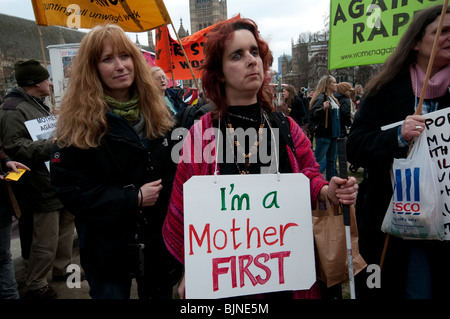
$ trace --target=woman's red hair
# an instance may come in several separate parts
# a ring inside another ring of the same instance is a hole
[[[269,84],[271,80],[271,76],[270,67],[273,61],[273,58],[266,41],[261,38],[256,23],[250,19],[237,19],[230,21],[225,21],[218,24],[207,36],[208,39],[204,48],[205,58],[201,68],[203,72],[202,79],[202,86],[206,96],[217,106],[214,114],[214,118],[226,114],[228,106],[226,103],[226,97],[224,83],[218,79],[224,78],[222,67],[222,63],[226,42],[232,38],[236,30],[249,30],[254,36],[258,45],[259,53],[263,63],[263,69],[265,74],[263,83],[257,94],[257,99],[262,109],[269,113],[273,110],[270,98],[270,94],[267,94]]]

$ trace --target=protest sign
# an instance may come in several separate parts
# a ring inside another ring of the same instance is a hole
[[[449,153],[450,139],[450,109],[444,109],[439,111],[434,112],[424,115],[426,118],[425,124],[427,132],[427,142],[432,160],[436,163],[439,185],[441,193],[441,199],[443,202],[443,209],[442,213],[444,216],[445,240],[450,240],[450,161],[448,157]]]
[[[98,0],[94,1],[84,0],[32,0],[33,8],[37,25],[46,26],[56,25],[74,28],[92,28],[96,25],[107,23],[119,24],[126,32],[141,32],[150,30],[171,23],[170,17],[164,4],[163,0],[135,0],[131,1],[123,0]]]
[[[309,289],[316,281],[309,181],[303,174],[281,174],[279,180],[276,174],[250,175],[194,176],[184,184],[184,221],[186,298],[220,298],[255,294],[278,291]]]
[[[55,131],[57,126],[57,116],[49,115],[51,116],[39,118],[27,121],[24,123],[33,141],[48,139],[52,138],[53,131]],[[49,164],[49,160],[45,164],[50,171]]]
[[[382,0],[378,1],[366,0],[330,0],[330,28],[328,70],[352,66],[384,63],[388,56],[393,52],[416,12],[431,6],[442,4],[444,0],[407,0],[403,1],[393,0]]]

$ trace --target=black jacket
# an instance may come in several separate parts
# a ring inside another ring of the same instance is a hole
[[[84,150],[73,147],[61,148],[55,145],[52,151],[51,168],[51,181],[61,200],[70,212],[75,215],[75,222],[80,240],[80,249],[81,263],[86,273],[111,280],[127,277],[128,273],[127,245],[133,242],[139,210],[138,195],[139,189],[143,184],[160,179],[163,181],[163,188],[155,206],[143,209],[143,215],[146,219],[146,225],[140,239],[146,245],[145,254],[151,258],[151,262],[146,264],[146,273],[154,276],[156,280],[167,281],[166,264],[171,257],[163,244],[161,230],[164,221],[176,166],[171,159],[171,140],[166,136],[150,141],[146,140],[142,141],[128,122],[116,115],[107,113],[108,132],[102,140],[100,147]]]
[[[294,96],[294,99],[291,106],[290,105],[291,110],[289,114],[297,123],[298,125],[302,125],[304,121],[305,117],[305,108],[302,101],[298,96]]]
[[[346,127],[351,127],[352,124],[351,119],[351,103],[349,97],[339,92],[338,92],[334,94],[334,95],[338,101],[340,106],[340,122],[341,136],[346,136],[347,134]]]
[[[12,216],[14,212],[13,208],[11,204],[6,185],[7,182],[4,180],[0,180],[0,229],[10,224],[12,220]],[[7,170],[4,166],[9,159],[5,153],[0,149],[0,174]]]
[[[314,122],[317,127],[314,132],[316,137],[333,137],[337,138],[340,133],[340,129],[336,128],[334,131],[334,126],[339,124],[339,119],[333,117],[332,112],[330,107],[328,110],[328,116],[326,115],[327,111],[323,107],[323,103],[327,100],[327,96],[321,92],[314,101],[310,111],[310,121]],[[334,132],[338,130],[338,133]]]
[[[362,256],[368,264],[379,264],[385,240],[385,235],[381,230],[381,225],[391,199],[393,192],[390,173],[394,158],[406,158],[408,147],[399,147],[398,138],[398,126],[382,131],[382,126],[404,120],[409,115],[413,115],[415,102],[409,71],[402,74],[380,91],[377,95],[364,98],[355,116],[347,143],[347,156],[350,163],[366,169],[366,175],[360,189],[357,206],[362,205],[356,211],[359,229],[359,247]],[[378,293],[384,298],[403,296],[406,277],[408,246],[411,242],[402,240],[391,236],[383,270],[381,287],[387,289],[373,289],[372,293]],[[440,108],[450,107],[450,94],[448,93],[441,99]],[[430,242],[429,252],[441,244],[436,241]]]

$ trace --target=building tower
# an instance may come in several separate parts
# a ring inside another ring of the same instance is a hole
[[[227,19],[227,0],[189,0],[190,6],[190,16],[191,30],[192,34],[200,30],[219,22]]]

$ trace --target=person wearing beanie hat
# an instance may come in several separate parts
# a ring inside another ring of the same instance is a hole
[[[49,78],[50,76],[46,68],[43,67],[38,61],[33,59],[28,60],[24,61],[21,60],[16,62],[14,66],[14,73],[17,84],[21,87],[29,86],[37,84]]]
[[[65,268],[72,263],[72,253],[74,229],[74,218],[62,204],[50,183],[50,174],[46,164],[50,159],[54,138],[43,138],[33,141],[24,122],[53,116],[50,108],[46,105],[44,99],[51,94],[51,84],[48,71],[35,59],[17,61],[14,66],[14,73],[18,86],[10,90],[2,100],[0,106],[0,138],[3,143],[3,149],[14,161],[18,161],[29,167],[30,171],[23,175],[20,180],[12,185],[15,196],[19,204],[22,215],[19,222],[30,230],[25,234],[32,238],[22,246],[29,250],[29,255],[25,256],[22,248],[22,257],[28,258],[28,276],[26,282],[30,299],[53,299],[57,297],[56,292],[48,285],[47,274],[52,270],[53,280],[66,280],[68,275]],[[21,227],[21,241],[23,236]]]

